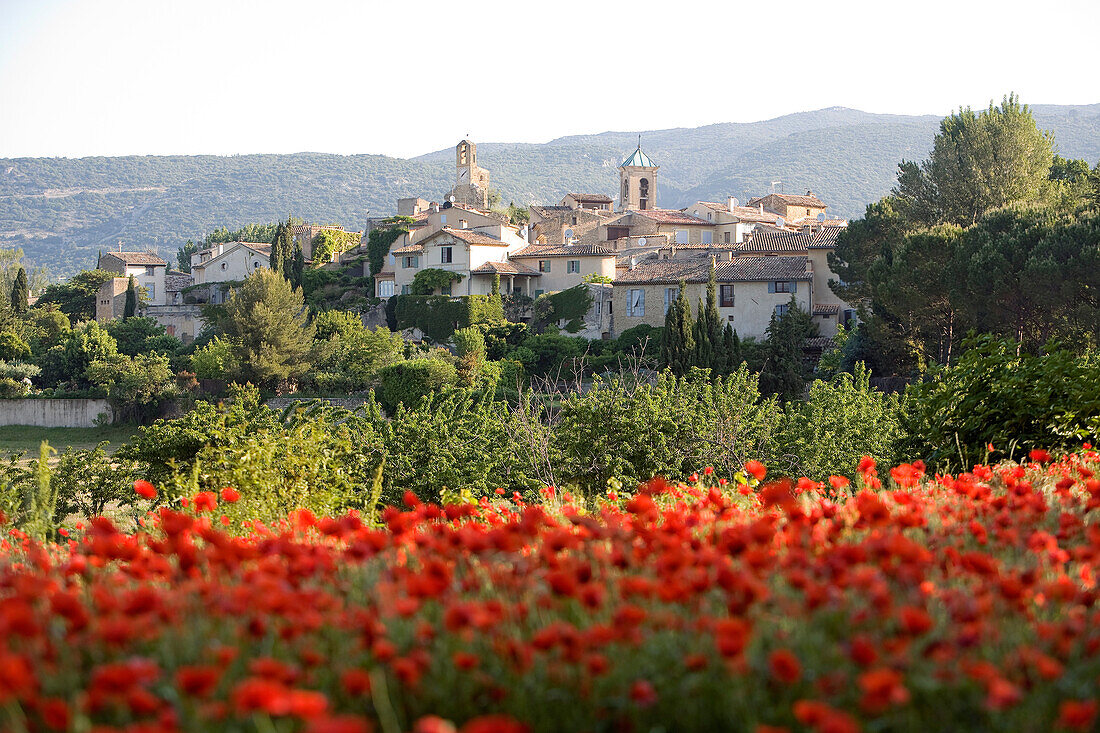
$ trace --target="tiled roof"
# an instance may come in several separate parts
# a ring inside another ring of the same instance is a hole
[[[718,263],[716,273],[717,281],[724,282],[789,280],[812,280],[812,273],[807,272],[808,257],[804,256],[741,256],[727,262]]]
[[[142,265],[165,266],[168,264],[165,260],[154,254],[146,252],[107,252],[102,257],[112,257],[122,262],[127,265]]]
[[[713,226],[713,223],[678,210],[668,209],[649,209],[633,211],[629,213],[646,217],[659,223],[693,225],[702,225]]]
[[[532,244],[525,247],[511,254],[511,258],[584,256],[610,256],[616,253],[598,244],[547,245]]]
[[[827,226],[817,231],[813,232],[810,248],[835,248],[837,237],[847,228],[842,226]]]
[[[729,211],[728,205],[716,202],[700,201],[699,203],[704,206],[713,210],[718,211]]]
[[[427,237],[421,242],[427,242],[442,234],[447,234],[468,244],[496,246],[508,246],[508,243],[485,234],[471,230],[453,229],[449,227],[443,227],[443,228]]]
[[[423,253],[423,247],[419,244],[413,244],[400,247],[392,250],[392,254],[398,255],[415,254]]]
[[[270,256],[272,245],[267,243],[246,243],[242,242],[241,244],[251,250],[259,254],[266,256]]]
[[[701,259],[681,260],[672,259],[651,261],[637,264],[634,268],[617,274],[614,285],[625,284],[654,283],[705,282],[709,277],[710,262]]]
[[[610,203],[614,200],[612,198],[602,194],[587,194],[569,193],[568,196],[579,202],[606,203]]]
[[[512,262],[487,262],[471,271],[472,274],[499,274],[533,276],[541,276],[541,273],[534,270],[521,264]]]
[[[743,252],[799,252],[806,251],[814,241],[811,236],[798,232],[774,231],[755,229],[746,241],[739,246],[738,251]]]
[[[551,217],[557,213],[565,213],[574,211],[573,207],[565,206],[553,206],[533,205],[529,208],[543,217]]]
[[[837,315],[841,307],[837,304],[818,304],[813,307],[812,315],[816,316],[821,315]]]
[[[815,195],[810,194],[806,195],[791,195],[778,193],[774,193],[763,197],[752,198],[748,203],[751,207],[754,203],[759,203],[770,197],[774,197],[789,205],[803,206],[807,207],[822,208],[826,207],[825,203]]]
[[[809,350],[823,350],[835,346],[835,342],[833,338],[829,337],[812,337],[804,340],[802,347]]]
[[[192,275],[183,272],[172,270],[167,270],[165,277],[165,287],[167,291],[178,291],[193,284],[194,279]]]
[[[780,215],[766,211],[761,212],[758,207],[744,206],[736,206],[729,212],[743,222],[758,222],[775,223],[778,219]]]

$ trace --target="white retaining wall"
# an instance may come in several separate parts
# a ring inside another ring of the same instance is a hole
[[[0,399],[0,425],[24,425],[40,427],[95,427],[97,418],[104,413],[105,419],[109,424],[113,417],[113,411],[106,399]]]

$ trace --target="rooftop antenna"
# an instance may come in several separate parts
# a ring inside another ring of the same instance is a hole
[[[640,141],[641,137],[639,133],[638,138],[638,148],[640,151]]]
[[[775,193],[776,186],[780,185],[782,181],[771,181],[771,193]]]

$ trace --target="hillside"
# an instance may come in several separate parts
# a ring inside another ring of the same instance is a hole
[[[440,197],[453,183],[453,150],[447,149],[406,160],[383,156],[319,154],[218,156],[152,156],[0,159],[0,247],[23,247],[32,263],[48,265],[53,275],[66,275],[92,264],[99,250],[114,247],[120,240],[127,248],[153,248],[170,258],[179,245],[216,227],[275,220],[290,213],[312,221],[362,228],[366,217],[393,213],[398,196]],[[568,190],[617,194],[617,166],[641,136],[644,149],[661,165],[658,194],[660,206],[679,207],[700,199],[746,198],[766,191],[774,180],[788,193],[814,189],[838,216],[853,217],[891,188],[898,160],[924,158],[937,128],[940,116],[882,115],[835,107],[751,123],[721,123],[701,127],[560,137],[545,144],[478,144],[479,159],[507,203],[556,202]],[[1056,148],[1066,157],[1100,160],[1100,104],[1081,106],[1038,105],[1033,108],[1040,127],[1054,133]]]

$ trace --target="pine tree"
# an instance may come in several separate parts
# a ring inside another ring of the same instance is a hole
[[[11,294],[11,305],[12,311],[16,314],[21,314],[27,311],[28,307],[29,292],[28,287],[28,279],[24,268],[20,267],[17,273],[13,286]]]
[[[136,282],[132,274],[129,278],[126,294],[123,318],[128,319],[136,315],[137,301]]]
[[[690,305],[687,299],[685,282],[681,282],[677,299],[670,305],[666,313],[664,329],[662,333],[660,355],[662,364],[672,370],[675,375],[681,376],[687,372],[694,363],[694,347],[693,322]]]
[[[291,274],[290,281],[294,287],[301,287],[304,268],[304,254],[300,243],[295,242],[294,251],[291,263]]]

